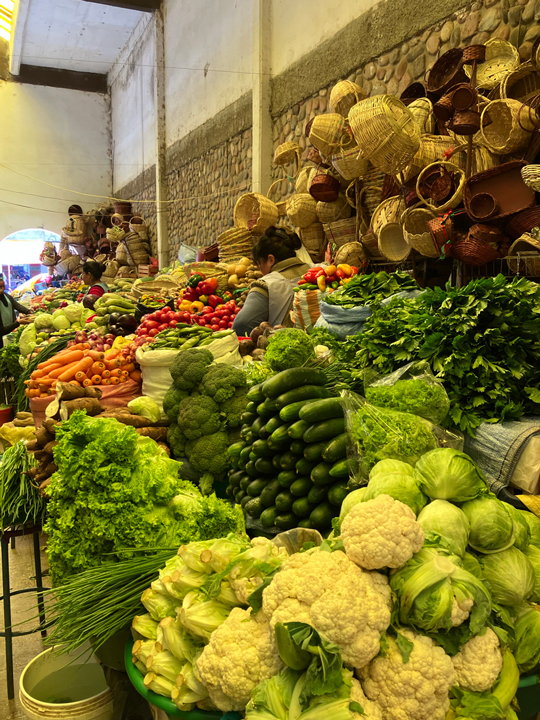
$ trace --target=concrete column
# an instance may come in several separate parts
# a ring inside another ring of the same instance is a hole
[[[271,34],[271,0],[253,0],[253,82],[252,87],[253,121],[252,132],[253,136],[252,151],[252,191],[266,194],[271,183],[271,171],[273,150],[272,129],[272,120],[270,112],[271,100],[271,50],[270,46]]]
[[[159,268],[166,267],[169,263],[169,245],[168,218],[169,212],[166,157],[165,69],[164,24],[162,9],[154,12],[155,24],[156,48],[156,67],[154,92],[156,113],[155,122],[156,165],[157,235],[157,249]]]

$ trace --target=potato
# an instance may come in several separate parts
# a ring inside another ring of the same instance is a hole
[[[243,278],[246,274],[246,268],[244,265],[240,264],[236,266],[235,274],[236,274],[238,278]]]
[[[252,260],[246,257],[244,257],[240,259],[239,263],[247,268],[252,264]]]
[[[229,277],[228,282],[228,286],[231,288],[236,288],[238,284],[238,277],[235,273]]]
[[[258,279],[263,277],[263,273],[258,270],[255,270],[253,274],[255,279]]]
[[[227,266],[227,272],[229,276],[235,274],[236,265],[235,264],[231,264]]]
[[[252,356],[254,360],[263,360],[265,355],[265,350],[257,348],[253,351]]]

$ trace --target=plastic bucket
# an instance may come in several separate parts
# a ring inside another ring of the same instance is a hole
[[[19,690],[19,697],[25,716],[31,720],[110,720],[113,716],[113,696],[107,685],[103,671],[91,651],[82,652],[78,650],[70,654],[53,655],[53,647],[36,656],[26,667],[20,677]]]

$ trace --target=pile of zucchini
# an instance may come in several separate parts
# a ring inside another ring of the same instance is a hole
[[[326,379],[323,370],[310,368],[293,368],[285,370],[250,389],[247,396],[249,403],[242,418],[241,441],[231,446],[229,452],[233,468],[229,474],[228,495],[241,504],[246,515],[259,521],[264,528],[286,530],[296,527],[313,528],[323,532],[331,530],[333,517],[339,516],[341,504],[348,493],[349,465],[347,458],[347,436],[341,399],[332,396],[324,386]]]

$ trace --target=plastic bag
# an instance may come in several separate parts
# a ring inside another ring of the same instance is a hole
[[[10,423],[4,423],[0,428],[0,444],[3,453],[8,448],[20,441],[32,442],[35,438],[36,426],[19,427],[15,427],[11,421]]]
[[[183,264],[196,262],[198,248],[196,247],[189,246],[181,242],[178,252],[178,260]]]
[[[365,305],[348,309],[335,305],[330,305],[322,302],[320,308],[321,314],[315,323],[314,327],[321,327],[326,328],[337,336],[339,340],[344,340],[347,336],[357,334],[361,332],[366,321],[372,313],[371,307]]]
[[[463,436],[455,434],[416,415],[378,407],[368,402],[362,397],[349,391],[343,391],[341,395],[343,399],[347,429],[351,440],[349,454],[357,463],[357,469],[354,473],[355,477],[367,478],[372,467],[378,462],[385,459],[393,459],[402,461],[414,466],[423,454],[438,447],[449,447],[463,451]]]
[[[296,328],[300,328],[306,332],[313,328],[321,313],[321,296],[324,294],[318,290],[301,290],[295,293],[293,304],[294,324]]]
[[[382,376],[372,369],[366,369],[364,373],[364,392],[367,401],[379,407],[415,414],[439,426],[445,419],[450,407],[450,401],[442,383],[435,378],[427,361],[419,361],[410,363],[388,375]]]

